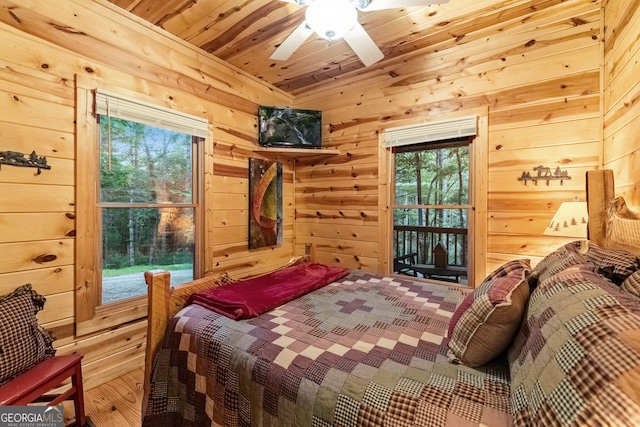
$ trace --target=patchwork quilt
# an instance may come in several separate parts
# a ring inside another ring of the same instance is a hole
[[[171,321],[161,348],[155,356],[149,400],[143,422],[143,426],[364,426],[511,426],[509,372],[505,356],[477,369],[447,363],[447,326],[457,305],[470,291],[459,288],[428,284],[402,279],[352,273],[342,279],[252,319],[233,320],[196,305],[187,306]]]
[[[640,299],[621,290],[587,264],[567,268],[540,283],[531,296],[526,316],[508,354],[511,370],[512,408],[515,426],[640,426]]]

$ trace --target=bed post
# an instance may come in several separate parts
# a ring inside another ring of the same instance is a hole
[[[614,179],[612,170],[595,170],[586,172],[586,179],[587,201],[589,217],[588,224],[588,239],[598,244],[603,246],[606,235],[606,214],[609,204],[615,197]]]
[[[143,391],[142,418],[145,414],[147,399],[150,386],[150,376],[155,352],[163,337],[169,318],[169,306],[171,294],[170,279],[170,274],[168,271],[157,270],[144,272],[145,281],[148,287],[148,314],[147,341],[145,353],[145,361]]]
[[[305,244],[305,255],[308,256],[310,261],[313,262],[317,262],[316,253],[316,244],[314,243],[309,243]]]

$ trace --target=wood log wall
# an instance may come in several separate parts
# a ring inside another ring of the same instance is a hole
[[[380,148],[379,135],[385,128],[433,120],[452,115],[482,112],[486,127],[484,170],[475,170],[476,181],[483,181],[489,213],[480,226],[487,230],[486,263],[476,267],[487,271],[508,259],[519,257],[539,258],[562,242],[542,236],[542,231],[560,202],[584,195],[584,172],[604,165],[614,169],[622,191],[639,206],[638,173],[631,166],[640,146],[631,135],[640,125],[637,97],[638,6],[630,0],[617,0],[602,4],[588,0],[512,2],[513,7],[527,11],[504,19],[492,15],[488,1],[484,16],[470,16],[466,19],[490,18],[486,28],[466,35],[463,23],[453,29],[442,23],[450,36],[434,41],[432,53],[374,77],[361,72],[339,86],[325,85],[294,97],[269,86],[100,1],[70,0],[0,1],[0,62],[0,149],[45,155],[53,168],[38,175],[32,169],[1,167],[0,181],[0,295],[26,282],[48,297],[39,319],[58,334],[59,352],[81,351],[85,353],[85,387],[92,387],[143,364],[144,320],[82,338],[74,336],[74,172],[82,165],[75,164],[75,80],[78,75],[108,89],[122,88],[185,112],[207,117],[212,125],[205,204],[209,223],[205,240],[205,267],[208,272],[227,271],[237,276],[266,270],[283,262],[309,242],[318,243],[319,260],[374,272],[380,271],[388,236],[380,215],[386,211],[387,172],[384,149]],[[303,160],[280,157],[285,167],[285,244],[281,248],[255,252],[247,251],[247,163],[257,142],[256,113],[259,103],[323,109],[325,146],[339,148],[341,155]],[[540,164],[566,169],[573,178],[568,182],[524,186],[516,177]]]
[[[477,184],[485,186],[489,216],[474,227],[487,227],[486,254],[486,265],[477,265],[479,276],[508,260],[518,257],[530,257],[534,262],[566,240],[545,237],[541,234],[561,202],[585,197],[585,172],[601,165],[600,67],[602,54],[601,4],[587,0],[565,2],[539,1],[511,4],[507,11],[501,10],[501,19],[494,19],[491,2],[479,3],[481,18],[488,22],[484,29],[465,34],[465,16],[454,22],[432,22],[457,36],[435,41],[430,54],[387,71],[386,75],[360,73],[341,85],[325,85],[297,97],[297,105],[306,108],[323,108],[326,125],[325,142],[347,155],[309,164],[301,163],[296,170],[296,241],[312,240],[318,243],[319,259],[377,272],[389,241],[378,241],[379,230],[386,226],[376,211],[386,212],[387,199],[379,199],[377,187],[386,185],[386,171],[378,168],[378,156],[384,156],[384,149],[379,149],[378,133],[387,128],[439,119],[453,114],[464,115],[485,107],[488,115],[487,161],[475,173]],[[517,178],[539,164],[564,170],[573,178],[569,181],[523,185]],[[487,175],[487,183],[479,182]]]
[[[614,170],[617,196],[624,196],[627,203],[640,208],[640,170],[637,166],[640,159],[640,78],[640,40],[638,36],[640,27],[640,5],[637,1],[625,0],[610,0],[605,5],[604,80],[603,97],[604,121],[604,167]]]
[[[247,244],[248,226],[248,159],[257,143],[256,113],[259,104],[294,105],[292,96],[267,85],[167,34],[156,30],[105,2],[88,2],[83,0],[22,2],[2,0],[0,4],[0,37],[4,46],[0,50],[0,151],[8,150],[45,156],[52,169],[37,175],[36,169],[1,166],[0,178],[0,294],[4,294],[25,283],[31,283],[35,289],[48,298],[39,320],[57,336],[55,346],[60,354],[78,350],[84,353],[84,385],[89,388],[143,365],[146,321],[138,321],[100,333],[79,337],[74,336],[75,171],[84,166],[75,163],[75,80],[115,92],[137,94],[143,99],[153,98],[158,104],[209,119],[213,137],[207,143],[205,204],[208,226],[205,238],[205,271],[225,271],[238,276],[267,271],[288,261],[293,252],[293,176],[291,160],[284,160],[284,244],[280,248],[249,252]]]

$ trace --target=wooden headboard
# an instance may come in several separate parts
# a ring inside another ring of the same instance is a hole
[[[588,230],[588,239],[600,245],[605,244],[606,228],[606,211],[610,203],[615,197],[613,171],[608,170],[587,171],[586,182],[586,187],[588,211],[589,215]]]
[[[587,199],[589,218],[588,228],[589,232],[588,239],[603,247],[624,250],[640,256],[640,216],[628,209],[623,198],[616,198],[613,174],[612,170],[601,170],[597,171],[588,171],[586,183],[587,187]]]

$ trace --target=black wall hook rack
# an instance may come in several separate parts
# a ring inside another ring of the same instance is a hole
[[[521,177],[518,178],[519,181],[523,181],[526,186],[528,181],[533,181],[536,186],[539,180],[546,181],[547,186],[549,185],[549,181],[554,180],[559,180],[562,186],[564,180],[570,180],[571,178],[566,170],[561,170],[559,166],[552,172],[552,168],[540,165],[533,168],[533,169],[536,174],[532,175],[530,172],[526,171],[523,172]]]
[[[40,174],[42,169],[50,170],[52,166],[47,164],[47,159],[43,156],[38,156],[34,150],[29,156],[25,156],[23,153],[14,151],[0,151],[0,165],[6,165],[22,167],[30,167],[37,168],[37,174]]]

